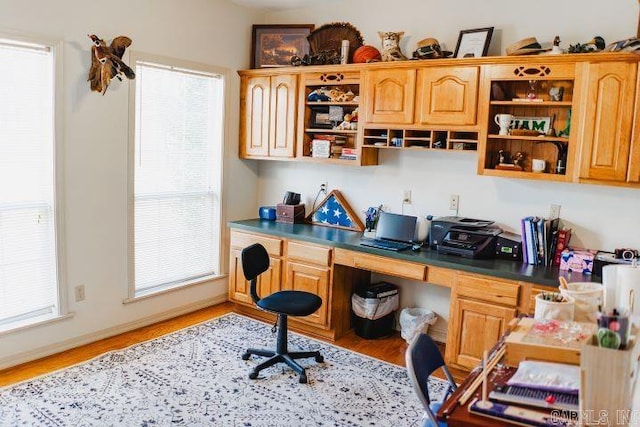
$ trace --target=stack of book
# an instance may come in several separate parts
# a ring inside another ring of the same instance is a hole
[[[357,160],[357,150],[353,148],[342,148],[342,150],[341,154],[339,158],[341,159],[348,160]]]
[[[561,253],[568,245],[571,234],[571,229],[565,228],[560,229],[559,218],[550,219],[533,216],[522,218],[521,223],[523,254],[523,260],[530,265],[559,266]]]

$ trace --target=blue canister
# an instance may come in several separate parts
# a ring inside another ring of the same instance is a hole
[[[276,220],[276,208],[273,206],[263,206],[259,208],[259,218],[267,220],[274,221]]]

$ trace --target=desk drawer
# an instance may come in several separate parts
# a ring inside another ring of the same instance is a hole
[[[336,249],[334,263],[369,271],[417,280],[425,281],[427,266],[425,265],[401,260],[358,252],[341,249]]]
[[[498,279],[492,277],[462,273],[458,273],[456,284],[456,292],[457,296],[464,296],[489,302],[493,302],[513,307],[518,306],[518,298],[520,286],[517,282],[511,282]]]
[[[304,261],[325,266],[329,266],[331,262],[331,248],[327,247],[312,245],[294,241],[289,241],[287,245],[287,259]]]
[[[232,231],[230,240],[231,244],[231,247],[244,248],[258,242],[264,246],[269,255],[276,256],[282,256],[282,240],[266,236]]]

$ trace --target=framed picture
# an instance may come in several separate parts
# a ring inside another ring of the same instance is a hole
[[[454,54],[454,58],[477,57],[481,57],[486,56],[490,43],[494,27],[489,27],[485,28],[461,30],[459,36]]]
[[[310,111],[311,114],[310,119],[310,127],[320,129],[333,129],[334,124],[331,119],[329,111],[327,108],[312,108]]]
[[[309,53],[309,45],[307,37],[314,28],[314,24],[298,24],[290,25],[284,24],[282,25],[253,25],[252,40],[252,47],[251,68],[279,67],[291,65],[291,57],[295,55],[302,57]]]

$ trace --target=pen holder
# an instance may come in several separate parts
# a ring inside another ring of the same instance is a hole
[[[614,309],[612,312],[600,312],[597,319],[598,325],[597,340],[600,347],[613,349],[626,348],[629,340],[631,326],[629,310],[622,309],[618,310]]]

